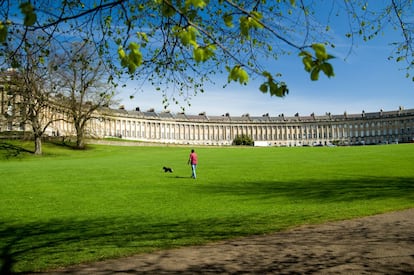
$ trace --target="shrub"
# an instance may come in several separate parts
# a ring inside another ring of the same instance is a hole
[[[243,134],[242,135],[238,135],[234,138],[233,143],[233,145],[243,145],[252,146],[254,145],[254,141],[253,140],[250,136]]]

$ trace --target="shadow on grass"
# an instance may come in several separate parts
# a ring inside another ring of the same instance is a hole
[[[201,192],[224,193],[230,193],[233,195],[237,195],[242,199],[246,199],[246,197],[259,198],[265,200],[274,197],[287,197],[296,200],[309,200],[325,202],[335,202],[361,200],[372,200],[384,198],[388,199],[393,198],[405,198],[414,200],[414,178],[398,177],[368,177],[364,178],[338,179],[322,181],[314,180],[308,180],[292,182],[280,182],[276,180],[272,182],[250,182],[209,185],[202,188]]]
[[[25,153],[33,154],[33,151],[27,149],[21,146],[16,145],[6,142],[4,142],[0,141],[0,157],[2,157],[8,159],[12,158],[16,158]]]
[[[193,179],[189,176],[182,176],[178,175],[176,176],[170,176],[170,178],[185,179]]]
[[[34,155],[34,150],[29,150],[23,145],[14,144],[11,142],[4,141],[0,141],[0,159],[8,159],[6,160],[14,159],[18,159],[23,158],[28,155]],[[90,150],[93,148],[86,144],[84,148],[77,148],[76,143],[69,140],[61,140],[53,139],[48,141],[42,141],[42,145],[43,149],[47,148],[47,150],[52,148],[83,151],[86,150]],[[50,155],[50,153],[44,151],[42,155],[45,156]],[[34,146],[33,141],[31,141],[30,144],[31,147]]]
[[[147,252],[162,249],[202,243],[213,240],[220,240],[239,235],[245,235],[249,233],[241,231],[240,222],[235,222],[232,228],[230,220],[215,220],[211,219],[191,221],[178,221],[156,222],[135,217],[123,218],[114,219],[104,219],[83,221],[67,220],[60,220],[43,223],[20,225],[12,225],[5,223],[0,223],[0,274],[23,274],[89,261],[93,261],[140,252]],[[227,229],[222,231],[219,223],[224,223]],[[210,225],[216,223],[217,229],[212,229]]]
[[[84,147],[80,148],[77,147],[76,140],[75,140],[72,138],[71,138],[63,136],[59,137],[48,137],[44,142],[44,144],[48,144],[55,147],[60,148],[72,150],[83,151],[90,150],[91,148],[92,147],[87,144],[85,144]]]
[[[268,217],[264,212],[262,217],[253,217],[237,211],[231,216],[213,215],[206,217],[177,218],[173,217],[167,220],[157,220],[150,217],[140,217],[136,216],[82,220],[58,220],[46,222],[24,224],[16,221],[0,221],[0,274],[13,274],[34,272],[64,265],[74,264],[83,261],[94,261],[126,254],[200,243],[239,236],[262,233],[271,228],[270,223],[275,222],[275,217]],[[322,203],[364,201],[368,203],[372,201],[397,198],[414,201],[414,178],[363,178],[352,181],[342,180],[335,180],[324,182],[256,182],[233,185],[212,185],[200,186],[199,191],[206,193],[210,192],[224,194],[228,192],[237,199],[273,202],[272,198],[278,196],[289,197],[292,201],[309,200]],[[292,213],[280,213],[277,219],[281,229],[296,225],[288,223],[294,220],[298,221],[299,217],[292,217]],[[297,215],[304,217],[305,213],[298,211]]]

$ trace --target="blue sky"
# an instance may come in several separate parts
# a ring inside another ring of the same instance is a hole
[[[239,116],[246,113],[256,117],[268,112],[272,117],[283,113],[288,116],[292,116],[297,112],[301,115],[308,115],[313,112],[317,115],[322,115],[328,112],[335,114],[350,113],[371,112],[394,110],[402,106],[407,109],[414,108],[414,83],[411,78],[406,78],[406,72],[403,68],[405,64],[387,60],[393,49],[389,44],[396,39],[401,39],[396,33],[389,31],[369,42],[357,41],[352,48],[352,53],[347,57],[350,47],[350,41],[344,37],[336,42],[337,47],[329,52],[338,57],[332,62],[335,72],[335,77],[329,79],[321,74],[319,81],[311,81],[308,74],[304,71],[300,58],[295,55],[282,58],[274,64],[283,75],[282,79],[289,85],[289,93],[285,98],[272,97],[268,94],[262,94],[258,89],[261,82],[253,80],[246,86],[242,86],[237,83],[232,83],[223,90],[223,86],[227,81],[227,75],[215,76],[216,84],[205,86],[205,93],[200,93],[191,99],[191,106],[184,105],[186,114],[197,114],[204,111],[209,115],[221,115],[228,112],[233,116]],[[120,91],[123,99],[122,103],[127,109],[131,110],[138,106],[143,111],[153,108],[159,112],[164,110],[161,94],[149,85],[145,87],[145,92],[137,92],[132,100],[128,98],[133,91],[135,83],[131,82],[126,89]],[[168,108],[172,113],[181,111],[180,106],[172,104]]]

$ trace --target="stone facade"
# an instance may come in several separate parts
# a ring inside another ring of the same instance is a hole
[[[102,113],[101,118],[91,122],[89,126],[90,135],[97,137],[120,137],[124,139],[154,142],[180,144],[205,145],[231,145],[235,137],[242,134],[250,136],[254,141],[271,146],[311,146],[337,144],[344,145],[371,144],[383,144],[403,142],[412,142],[414,138],[414,109],[405,110],[401,107],[395,111],[368,113],[335,115],[327,114],[323,116],[301,116],[297,114],[291,118],[283,115],[272,117],[267,114],[259,117],[246,115],[233,117],[228,114],[220,116],[207,116],[204,112],[197,115],[187,115],[183,113],[173,114],[166,112],[157,113],[153,111],[147,112],[119,110],[107,110]]]
[[[371,113],[332,115],[328,113],[322,116],[311,115],[286,117],[283,114],[273,118],[267,114],[260,116],[251,116],[247,114],[240,116],[231,116],[227,113],[221,116],[209,116],[204,113],[196,115],[188,115],[184,113],[156,112],[152,110],[141,112],[138,107],[135,111],[128,111],[122,108],[117,110],[105,108],[96,113],[95,119],[89,121],[87,133],[90,137],[98,138],[111,137],[119,137],[130,140],[177,144],[208,145],[231,145],[235,137],[242,134],[247,135],[262,146],[312,146],[336,144],[345,145],[370,144],[383,144],[405,142],[414,142],[414,109],[405,109],[401,107],[395,111],[382,111]],[[15,131],[30,131],[29,125],[21,121],[21,113],[24,108],[15,93],[11,92],[15,87],[9,84],[15,75],[15,71],[7,71],[0,74],[0,132]],[[47,128],[46,134],[53,136],[75,136],[75,130],[64,108],[54,105],[45,110],[44,118],[53,117],[54,122]]]

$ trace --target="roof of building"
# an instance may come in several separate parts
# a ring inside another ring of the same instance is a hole
[[[251,116],[247,113],[240,116],[231,116],[228,112],[220,116],[216,115],[208,115],[204,112],[197,114],[186,114],[185,112],[171,113],[170,111],[156,112],[153,108],[143,112],[136,108],[136,110],[128,111],[123,108],[117,109],[105,109],[106,112],[112,112],[116,115],[135,117],[139,117],[147,119],[165,119],[200,122],[217,122],[248,123],[270,123],[281,122],[296,123],[294,122],[303,123],[311,123],[315,121],[334,121],[350,119],[354,120],[359,119],[370,119],[383,118],[404,115],[414,115],[414,109],[408,109],[406,110],[400,106],[399,110],[373,112],[367,113],[363,110],[361,113],[351,114],[346,113],[342,114],[337,114],[325,113],[325,115],[316,115],[313,113],[309,115],[301,116],[298,112],[293,116],[286,116],[283,114],[276,116],[271,116],[267,113],[260,116]]]

